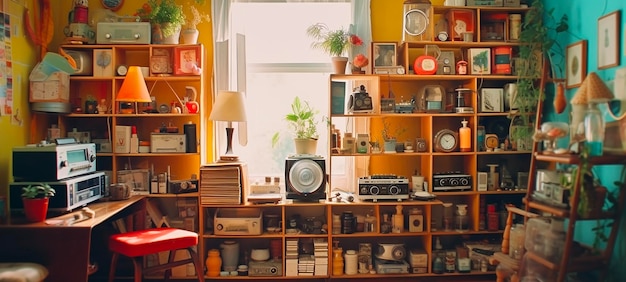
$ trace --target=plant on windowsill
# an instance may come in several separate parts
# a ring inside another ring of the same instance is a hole
[[[40,183],[38,184],[32,184],[22,188],[22,194],[21,194],[23,202],[24,210],[27,220],[34,222],[40,222],[44,221],[47,215],[48,206],[49,202],[49,198],[55,195],[56,191],[49,184],[45,183]]]
[[[533,118],[530,113],[534,112],[539,101],[541,89],[539,89],[537,81],[541,78],[543,69],[541,64],[544,58],[548,60],[551,68],[551,75],[554,79],[563,74],[562,60],[557,63],[557,57],[561,58],[563,53],[563,48],[556,43],[556,38],[559,34],[568,30],[568,17],[564,14],[558,21],[553,15],[554,10],[545,11],[542,0],[533,0],[531,8],[524,16],[524,21],[520,35],[520,44],[519,51],[520,63],[515,65],[518,78],[517,83],[517,92],[514,102],[519,108],[519,115],[521,121],[519,129],[514,132],[511,137],[513,140],[524,139],[528,139],[534,134]],[[543,19],[546,15],[550,22]]]
[[[316,41],[310,44],[313,49],[320,49],[329,54],[333,61],[334,70],[336,74],[344,74],[348,59],[345,55],[348,51],[348,49],[351,45],[360,46],[364,43],[363,42],[360,37],[355,34],[351,34],[349,31],[341,29],[331,30],[326,24],[320,23],[316,23],[307,28],[306,33]]]
[[[319,113],[318,109],[314,109],[307,101],[301,100],[297,95],[291,105],[291,112],[285,115],[285,119],[292,134],[293,135],[296,149],[296,154],[303,154],[314,155],[316,152],[317,141],[319,137],[317,129],[318,121],[316,117]],[[280,138],[278,131],[272,138],[272,145],[276,146]]]

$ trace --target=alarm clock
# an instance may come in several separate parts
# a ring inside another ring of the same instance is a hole
[[[497,135],[495,134],[486,134],[485,137],[485,147],[487,151],[494,151],[499,145],[499,139]]]
[[[435,57],[428,55],[422,55],[417,57],[414,63],[414,70],[415,74],[422,75],[432,75],[436,73],[438,68],[438,65],[437,60]]]
[[[417,152],[426,152],[428,148],[427,149],[427,144],[425,139],[423,138],[416,138],[416,148]]]
[[[348,112],[371,112],[373,109],[372,99],[366,91],[365,86],[361,85],[358,92],[353,93],[349,98],[348,105]]]
[[[434,147],[435,151],[440,152],[446,152],[444,153],[452,152],[456,150],[459,144],[458,133],[452,130],[448,129],[442,129],[435,134],[434,141]]]

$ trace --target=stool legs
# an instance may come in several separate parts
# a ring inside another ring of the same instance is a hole
[[[118,253],[114,253],[113,252],[110,266],[109,277],[108,282],[113,282],[115,275],[116,266],[119,254]]]
[[[176,249],[170,251],[167,264],[155,266],[148,268],[146,272],[154,270],[165,269],[164,279],[166,280],[170,279],[172,266],[173,267],[193,262],[199,282],[204,282],[204,269],[199,259],[199,257],[192,247],[186,248],[190,256],[190,259],[179,261],[174,261]],[[132,259],[134,267],[134,282],[141,282],[143,277],[143,257],[133,257]],[[119,253],[113,253],[112,256],[108,282],[114,282],[117,261],[119,257]]]

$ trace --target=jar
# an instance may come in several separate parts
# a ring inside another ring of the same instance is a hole
[[[345,274],[350,275],[354,275],[358,273],[358,259],[357,252],[354,250],[347,250],[345,253],[344,257],[345,270]]]
[[[344,260],[342,255],[343,253],[342,248],[335,248],[337,249],[333,249],[333,258],[332,262],[333,268],[333,275],[343,275],[344,267]]]
[[[589,102],[589,106],[586,113],[584,120],[584,130],[585,134],[586,144],[589,150],[589,156],[601,156],[603,153],[603,144],[605,132],[605,122],[602,115],[595,102]]]
[[[521,260],[524,253],[525,229],[524,225],[520,224],[516,224],[511,227],[510,231],[509,244],[509,256],[517,260]]]
[[[220,273],[222,262],[220,255],[220,251],[217,249],[210,249],[208,252],[207,258],[205,262],[207,269],[207,276],[212,277],[216,277],[220,276]]]
[[[342,213],[341,218],[341,233],[344,234],[351,234],[355,232],[356,228],[356,218],[351,211],[347,211]]]

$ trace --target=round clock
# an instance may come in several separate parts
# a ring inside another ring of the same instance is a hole
[[[419,9],[412,9],[404,14],[404,29],[406,33],[413,36],[417,36],[421,35],[425,32],[429,22],[428,15],[423,11]]]
[[[455,151],[458,146],[459,141],[458,140],[458,133],[449,129],[441,129],[435,136],[434,141],[434,145],[435,151],[440,152],[451,152]]]
[[[402,41],[433,41],[432,32],[429,28],[430,23],[429,18],[431,11],[432,5],[429,0],[406,0],[403,4],[403,34]]]
[[[416,141],[416,148],[417,152],[425,152],[427,151],[427,147],[426,140],[423,138],[417,138]]]
[[[101,0],[101,3],[104,8],[114,11],[117,11],[122,5],[124,1],[122,0]]]
[[[493,151],[498,147],[499,143],[499,139],[497,135],[495,134],[486,134],[485,137],[485,147],[487,150],[488,151]]]
[[[121,65],[119,66],[118,66],[117,70],[117,74],[120,76],[125,76],[127,73],[128,69],[125,65]]]

